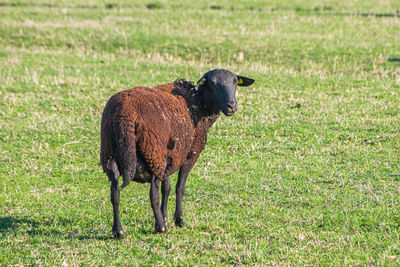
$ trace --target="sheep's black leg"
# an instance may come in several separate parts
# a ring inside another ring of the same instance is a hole
[[[109,172],[107,174],[111,183],[111,201],[113,208],[113,215],[114,213],[113,222],[112,233],[114,237],[119,238],[123,238],[124,236],[124,231],[123,231],[120,219],[119,210],[120,195],[119,184],[119,172],[116,164],[114,160],[113,162],[112,160],[111,165],[112,170]]]
[[[178,180],[176,186],[176,208],[174,216],[174,221],[176,226],[183,227],[184,225],[183,215],[182,210],[182,202],[186,184],[186,180],[189,173],[192,167],[193,166],[189,165],[187,166],[182,166],[182,167],[179,172],[178,176]]]
[[[167,205],[169,194],[170,194],[171,186],[170,181],[168,176],[162,183],[161,189],[162,195],[161,211],[164,221],[165,225],[167,225]]]
[[[159,185],[160,181],[156,176],[152,175],[151,177],[151,181],[150,194],[151,205],[155,218],[155,231],[158,232],[165,232],[167,231],[163,218],[160,207]]]

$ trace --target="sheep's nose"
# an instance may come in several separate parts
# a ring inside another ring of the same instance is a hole
[[[228,102],[222,110],[223,112],[226,116],[230,116],[234,114],[237,110],[237,102],[234,100],[232,100]]]
[[[237,105],[236,101],[232,101],[234,100],[230,101],[229,101],[227,105],[227,112],[232,115],[234,113],[237,111]]]
[[[228,106],[231,110],[236,111],[236,102],[232,100],[232,102],[231,100],[228,104]]]

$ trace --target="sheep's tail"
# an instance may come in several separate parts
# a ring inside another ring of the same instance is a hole
[[[127,186],[134,178],[136,170],[137,159],[136,158],[136,143],[135,126],[130,124],[126,121],[121,121],[114,123],[113,132],[115,144],[115,151],[114,156],[116,160],[119,170],[123,178],[123,183],[121,189]]]
[[[125,187],[133,180],[136,170],[136,151],[135,132],[130,125],[126,125],[126,122],[122,121],[103,120],[101,127],[101,142],[100,163],[102,166],[104,173],[106,173],[110,181],[115,178],[118,181],[121,174],[123,178],[123,182],[121,189]]]

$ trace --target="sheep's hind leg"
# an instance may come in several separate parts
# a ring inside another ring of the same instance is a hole
[[[119,238],[123,238],[124,236],[124,231],[123,231],[120,219],[119,210],[120,195],[119,184],[119,178],[120,174],[115,161],[113,160],[112,159],[111,165],[111,169],[107,174],[108,177],[111,182],[111,197],[110,195],[112,205],[113,207],[113,222],[112,233],[114,237]]]
[[[162,196],[161,211],[166,228],[167,226],[167,205],[169,194],[170,194],[171,186],[170,181],[168,176],[166,179],[162,181],[161,192],[162,192]]]
[[[167,230],[164,222],[162,213],[160,207],[160,198],[159,187],[160,179],[154,175],[151,175],[151,181],[150,194],[151,206],[154,214],[155,220],[155,231],[158,232],[166,232]]]

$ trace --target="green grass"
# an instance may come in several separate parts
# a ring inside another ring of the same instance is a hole
[[[398,1],[315,1],[183,1],[179,3],[166,1],[54,1],[2,0],[0,4],[0,89],[0,265],[216,265],[400,265],[400,18],[395,11],[400,8]],[[169,234],[153,234],[154,220],[148,197],[149,185],[132,184],[121,193],[122,222],[127,235],[124,240],[113,240],[111,236],[112,212],[109,200],[109,184],[99,165],[99,131],[101,112],[108,98],[116,92],[138,85],[158,85],[183,77],[195,81],[212,68],[225,68],[256,79],[254,86],[238,89],[239,111],[232,117],[221,117],[210,131],[207,146],[189,177],[184,202],[185,229],[171,227],[175,203],[174,188],[169,201]]]

